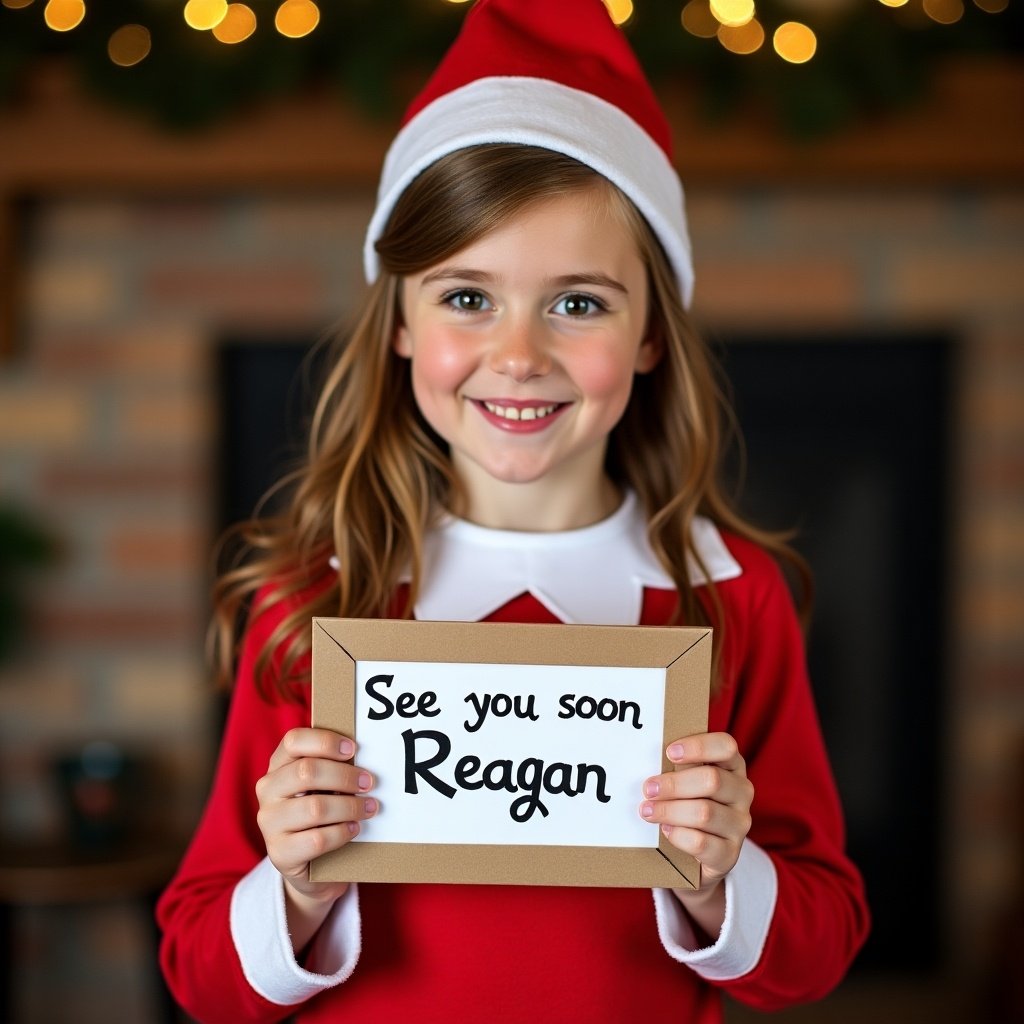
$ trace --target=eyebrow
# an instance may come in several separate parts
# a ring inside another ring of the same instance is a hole
[[[628,295],[628,290],[622,283],[607,275],[597,272],[578,272],[559,276],[545,281],[546,285],[561,288],[567,288],[580,285],[588,285],[608,288]],[[445,280],[456,280],[480,283],[490,283],[495,280],[494,276],[484,271],[454,266],[452,267],[443,267],[426,275],[421,284],[426,285]]]

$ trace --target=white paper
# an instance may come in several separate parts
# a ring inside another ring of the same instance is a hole
[[[356,841],[456,844],[504,844],[654,848],[658,843],[658,827],[639,817],[643,781],[662,770],[665,668],[492,665],[428,662],[362,661],[356,663],[356,731],[358,764],[374,773],[380,812],[364,824]],[[478,757],[481,768],[464,761],[462,781],[474,786],[485,781],[510,788],[465,788],[456,775],[460,758]],[[448,755],[431,768],[428,763],[443,752],[442,741],[427,734],[440,733],[451,742]],[[489,711],[482,721],[478,710],[490,696]],[[448,797],[430,779],[455,791]],[[408,770],[416,793],[406,792]]]

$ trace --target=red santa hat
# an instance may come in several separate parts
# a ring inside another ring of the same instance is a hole
[[[423,170],[448,153],[486,143],[515,143],[549,149],[574,158],[612,181],[641,211],[663,246],[676,273],[684,305],[689,305],[693,288],[693,270],[681,184],[671,162],[671,138],[667,122],[626,38],[613,23],[602,0],[478,0],[467,16],[460,34],[421,93],[412,102],[385,159],[377,202],[367,233],[363,260],[368,281],[375,280],[380,266],[375,246],[400,195]]]

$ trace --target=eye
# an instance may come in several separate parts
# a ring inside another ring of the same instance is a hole
[[[571,317],[584,317],[605,311],[606,307],[602,302],[593,296],[581,293],[573,293],[565,296],[557,302],[553,308],[553,312]]]
[[[447,305],[458,311],[470,313],[483,311],[491,308],[490,302],[482,292],[474,289],[460,289],[445,294],[442,298],[442,303]]]

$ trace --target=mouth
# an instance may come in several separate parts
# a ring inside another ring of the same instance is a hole
[[[546,418],[555,412],[563,403],[554,403],[546,405],[523,405],[501,404],[483,400],[481,404],[489,412],[504,419],[515,421],[526,421]]]
[[[527,432],[544,429],[552,423],[572,403],[566,402],[546,402],[537,400],[521,401],[506,399],[487,400],[479,399],[472,399],[473,404],[477,407],[488,421],[502,429],[510,431]]]

